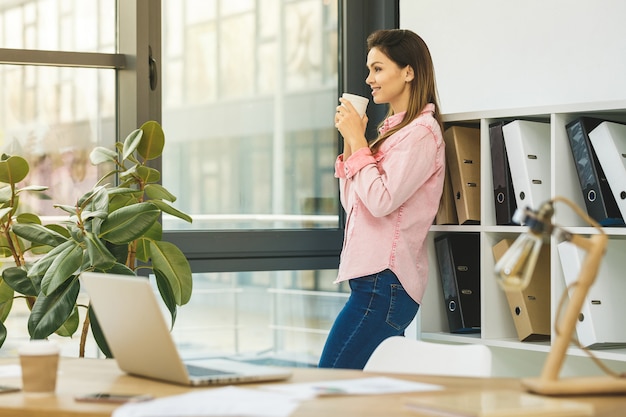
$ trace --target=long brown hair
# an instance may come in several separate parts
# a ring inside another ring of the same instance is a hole
[[[389,30],[380,30],[373,33],[367,38],[368,53],[372,48],[376,48],[401,68],[405,68],[408,64],[413,69],[414,77],[410,84],[411,93],[406,113],[401,123],[383,134],[371,143],[370,148],[375,152],[387,138],[407,125],[416,118],[428,103],[432,103],[436,106],[434,116],[443,131],[443,124],[440,113],[434,68],[429,49],[421,37],[409,30],[399,29],[391,29]],[[394,114],[393,110],[390,106],[387,117]]]

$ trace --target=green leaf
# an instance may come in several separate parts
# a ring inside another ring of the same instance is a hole
[[[16,190],[16,194],[18,194],[24,192],[30,192],[32,191],[39,192],[47,190],[48,188],[47,186],[31,185],[29,185],[22,188]]]
[[[112,188],[108,190],[109,197],[111,198],[120,195],[127,196],[134,200],[139,201],[143,193],[139,190],[133,188],[123,187],[115,187],[117,188]]]
[[[52,247],[47,245],[36,245],[31,246],[30,250],[33,255],[43,255],[51,251]]]
[[[150,258],[150,239],[145,238],[141,238],[137,240],[136,249],[136,257],[139,261],[144,262],[148,262]]]
[[[167,278],[158,270],[154,270],[158,290],[165,305],[170,313],[171,319],[171,329],[174,326],[177,314],[177,307],[175,298],[171,287]]]
[[[22,213],[16,216],[16,222],[21,223],[42,224],[41,219],[36,215],[32,213]]]
[[[144,235],[143,237],[149,239],[149,240],[160,241],[162,240],[163,232],[161,223],[157,221],[151,227]]]
[[[155,205],[163,212],[171,215],[181,219],[188,222],[188,223],[192,223],[193,219],[188,215],[170,205],[169,204],[159,200],[150,200],[151,203]]]
[[[137,240],[136,253],[137,259],[143,262],[148,262],[150,258],[150,240],[157,241],[162,240],[162,226],[157,220],[149,230],[145,233],[143,237]]]
[[[0,204],[4,203],[8,203],[10,201],[13,194],[13,191],[11,187],[11,186],[6,185],[8,186],[0,187]]]
[[[84,241],[84,238],[85,232],[82,228],[72,226],[69,228],[71,239],[79,243]]]
[[[91,265],[98,268],[107,269],[111,267],[116,261],[115,257],[111,253],[106,247],[104,243],[94,235],[92,233],[86,232],[84,240],[87,248],[87,252]]]
[[[63,283],[48,295],[42,293],[38,295],[28,320],[28,329],[31,339],[45,339],[61,327],[72,313],[79,293],[80,287],[79,280],[76,277]]]
[[[64,236],[68,240],[70,236],[70,232],[64,227],[58,224],[47,224],[45,227],[49,229],[54,232],[58,233],[59,235]]]
[[[76,215],[77,211],[77,209],[75,206],[60,204],[53,204],[53,207],[58,208],[72,215]]]
[[[94,211],[86,210],[81,213],[81,217],[83,221],[87,221],[95,218],[104,219],[108,216],[108,211],[104,210],[98,210]]]
[[[150,252],[154,272],[159,271],[168,282],[172,290],[176,304],[183,305],[187,303],[191,297],[192,287],[192,273],[188,262],[184,255],[177,246],[169,242],[161,241],[156,242],[152,241],[150,244]]]
[[[171,202],[176,201],[176,197],[160,184],[149,184],[145,186],[144,190],[147,196],[151,199],[165,200]]]
[[[150,160],[158,158],[162,154],[165,142],[164,133],[159,123],[155,121],[149,121],[144,123],[141,127],[143,134],[140,145],[137,149],[139,155],[146,160]]]
[[[128,243],[142,236],[149,230],[152,225],[160,216],[160,210],[150,203],[139,203],[133,205],[120,208],[111,213],[102,225],[99,237],[114,244]]]
[[[37,296],[40,291],[40,279],[37,277],[29,277],[26,270],[21,267],[11,267],[3,270],[2,273],[3,282],[17,292],[26,296]]]
[[[99,348],[103,353],[105,357],[110,359],[114,357],[109,347],[105,337],[98,322],[97,317],[91,305],[88,310],[88,314],[90,322],[90,325],[94,339]]]
[[[29,166],[27,160],[19,156],[9,156],[8,159],[0,161],[0,182],[8,184],[16,184],[23,180],[28,174],[29,170]]]
[[[55,332],[58,335],[64,337],[70,337],[77,331],[79,324],[80,319],[77,306],[74,306],[72,312],[68,318]]]
[[[107,189],[104,185],[98,185],[85,193],[82,197],[78,199],[78,206],[82,208],[86,208],[88,207],[92,210],[106,210],[109,203],[109,195]]]
[[[14,291],[5,281],[0,281],[0,322],[4,322],[8,316],[11,310],[13,303],[14,295]]]
[[[8,207],[0,209],[0,221],[4,221],[5,217],[10,216],[14,209],[13,207]]]
[[[74,246],[75,242],[69,240],[55,247],[51,250],[45,255],[37,260],[28,270],[28,275],[30,278],[39,277],[43,277],[52,264],[59,254],[66,250],[66,249]]]
[[[0,322],[0,347],[3,345],[7,337],[7,330],[3,322]]]
[[[120,208],[131,205],[136,204],[140,202],[143,195],[143,192],[126,188],[120,190],[129,190],[124,192],[111,192],[110,195],[109,212],[112,212]],[[114,191],[118,191],[117,189]]]
[[[129,244],[124,244],[116,245],[109,242],[105,241],[105,244],[110,253],[114,256],[117,262],[125,265],[128,257],[129,249]]]
[[[136,129],[128,135],[124,141],[123,146],[122,159],[125,160],[135,151],[140,144],[144,132],[140,129]]]
[[[91,152],[89,156],[90,162],[94,165],[98,165],[105,162],[115,162],[118,156],[116,152],[111,150],[104,147],[99,146],[94,148]]]
[[[54,291],[60,286],[70,279],[77,271],[81,266],[83,262],[83,250],[81,246],[74,242],[70,242],[75,244],[68,247],[56,256],[44,275],[41,282],[41,289],[43,294],[49,294]]]
[[[123,183],[126,186],[138,183],[138,181],[137,177],[139,177],[138,170],[138,166],[133,165],[128,169],[120,173],[119,176],[120,179]]]
[[[159,181],[161,177],[161,175],[159,171],[153,168],[148,167],[144,166],[138,166],[136,170],[136,174],[141,178],[144,183],[155,183]]]
[[[16,223],[12,225],[12,231],[18,236],[31,242],[37,243],[42,245],[57,246],[67,241],[66,237],[40,224],[30,223]]]
[[[136,276],[136,272],[131,269],[124,264],[120,263],[115,263],[112,267],[106,270],[102,270],[96,269],[96,271],[103,272],[120,275],[127,275]]]

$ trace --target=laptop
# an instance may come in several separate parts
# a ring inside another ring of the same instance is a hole
[[[90,272],[83,272],[80,276],[81,285],[87,292],[101,328],[111,351],[121,370],[129,374],[184,385],[198,386],[232,384],[249,382],[283,380],[291,377],[291,369],[247,363],[231,359],[196,359],[183,362],[171,334],[165,313],[158,301],[154,290],[148,279],[143,277]]]

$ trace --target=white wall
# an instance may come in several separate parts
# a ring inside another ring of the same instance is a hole
[[[428,44],[435,63],[437,79],[443,113],[449,113],[616,100],[626,100],[626,0],[400,0],[400,28],[411,29],[420,35]]]

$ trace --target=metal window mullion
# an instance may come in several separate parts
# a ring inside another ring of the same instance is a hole
[[[60,51],[35,50],[19,49],[10,49],[0,48],[0,64],[19,65],[36,65],[49,66],[70,67],[124,69],[126,66],[126,56],[122,54],[114,54]]]

